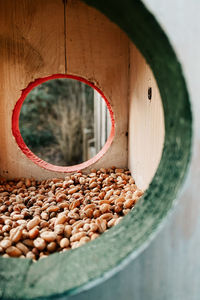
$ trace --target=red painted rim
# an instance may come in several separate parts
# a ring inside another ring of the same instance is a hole
[[[56,74],[42,78],[37,79],[29,84],[22,92],[21,96],[17,102],[14,108],[12,118],[12,132],[18,145],[24,154],[32,161],[36,164],[43,168],[51,171],[58,172],[69,173],[81,170],[93,164],[97,161],[106,153],[110,146],[113,140],[115,132],[115,128],[114,115],[109,102],[100,89],[91,82],[81,77],[73,75],[59,74]],[[105,144],[98,154],[89,160],[77,165],[67,167],[65,166],[57,166],[46,162],[35,155],[28,147],[25,143],[21,135],[19,128],[19,118],[22,105],[30,91],[37,86],[49,80],[56,79],[60,78],[65,78],[74,79],[83,82],[88,85],[95,89],[102,97],[106,103],[108,109],[110,114],[111,120],[112,125],[110,135]]]

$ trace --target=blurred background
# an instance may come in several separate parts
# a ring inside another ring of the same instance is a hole
[[[44,83],[37,86],[31,91],[23,103],[20,115],[19,125],[20,131],[25,143],[35,155],[52,164],[62,166],[69,166],[78,164],[88,160],[97,154],[105,144],[110,133],[111,123],[110,114],[104,100],[98,92],[88,85],[77,80],[65,78],[49,80]]]

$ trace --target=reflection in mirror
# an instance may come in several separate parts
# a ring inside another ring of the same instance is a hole
[[[42,160],[57,166],[70,166],[78,164],[88,160],[93,157],[99,152],[106,142],[110,134],[111,124],[110,113],[104,100],[100,94],[90,86],[80,81],[67,78],[60,78],[46,81],[32,89],[26,98],[21,109],[19,121],[19,127],[23,140],[31,151]]]

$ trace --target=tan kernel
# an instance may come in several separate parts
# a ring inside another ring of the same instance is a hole
[[[18,227],[14,228],[10,234],[10,238],[12,242],[17,243],[22,237],[22,233],[23,229],[21,227]]]
[[[106,213],[102,214],[99,218],[100,219],[105,219],[107,221],[113,218],[113,214],[111,213]]]
[[[119,218],[115,220],[115,224],[113,225],[115,225],[119,224],[122,219],[122,217]]]
[[[9,232],[11,230],[11,226],[9,225],[4,225],[2,228],[2,232]]]
[[[36,259],[35,253],[34,255],[30,250],[26,255],[26,258],[29,258],[34,260],[35,259]]]
[[[127,215],[130,211],[130,209],[124,209],[123,212],[124,215]]]
[[[112,206],[106,203],[105,203],[101,205],[100,208],[101,213],[105,213],[109,211],[110,211],[111,207]]]
[[[25,181],[25,185],[28,187],[32,186],[31,185],[31,180],[30,179],[26,179]]]
[[[86,223],[85,225],[84,223],[83,230],[86,231],[90,230],[90,224]]]
[[[56,240],[57,236],[58,235],[54,232],[50,231],[46,231],[42,232],[40,236],[41,236],[41,238],[48,242],[52,242]]]
[[[31,220],[29,221],[27,225],[27,229],[30,230],[34,227],[38,225],[40,222],[40,218],[37,216],[35,217]]]
[[[3,239],[0,243],[0,247],[3,247],[1,248],[6,249],[12,245],[12,244],[11,240],[7,239]]]
[[[75,208],[80,206],[81,202],[78,198],[77,200],[74,200],[74,201],[70,203],[69,208],[71,210],[75,209]]]
[[[49,219],[49,215],[45,212],[42,212],[41,214],[41,218],[44,220],[48,220]]]
[[[109,228],[115,225],[116,218],[115,220],[114,218],[110,220],[107,222],[107,224]]]
[[[91,240],[93,240],[97,238],[98,236],[99,238],[99,234],[97,233],[93,233],[91,237]]]
[[[125,198],[124,197],[120,197],[115,200],[115,204],[121,203],[125,202]]]
[[[14,215],[13,215],[12,219],[15,221],[23,219],[25,217],[21,214],[16,214]]]
[[[140,197],[145,193],[141,190],[137,190],[134,194],[134,196],[139,197]]]
[[[97,223],[99,232],[101,233],[105,232],[106,228],[107,228],[107,224],[106,220],[102,219],[97,219],[96,222]]]
[[[46,242],[41,238],[39,237],[35,239],[33,243],[36,248],[41,251],[41,250],[45,249],[46,245]]]
[[[19,242],[16,244],[16,246],[22,253],[26,255],[29,251],[29,248],[28,250],[27,245],[26,247],[23,243]]]
[[[78,233],[77,233],[72,236],[71,235],[70,241],[72,242],[79,241],[82,237],[86,236],[86,233],[84,232],[80,232]]]
[[[11,257],[6,253],[2,255],[3,257],[7,258]]]
[[[80,241],[83,245],[84,244],[90,241],[91,240],[90,237],[86,236],[85,236],[81,238]]]
[[[68,217],[64,214],[60,214],[57,218],[55,222],[55,225],[62,224],[66,222],[67,218]]]
[[[81,177],[79,179],[80,184],[83,185],[84,185],[86,181],[85,178]]]
[[[68,214],[68,218],[69,217],[73,219],[78,220],[80,218],[79,214],[72,211],[71,210]]]
[[[29,239],[25,239],[23,242],[26,246],[30,247],[34,247],[34,245],[33,240]]]
[[[98,218],[101,214],[100,210],[95,210],[93,213],[94,218]]]
[[[56,250],[57,246],[56,242],[50,242],[47,246],[47,250],[50,252],[54,252]]]
[[[60,208],[57,206],[50,206],[50,208],[49,206],[47,210],[50,214],[51,212],[55,212],[59,211]]]
[[[41,228],[49,227],[49,223],[47,221],[41,220],[40,225]]]
[[[98,230],[98,225],[96,223],[92,223],[91,225],[90,223],[90,229],[93,233],[94,232]]]
[[[115,205],[114,210],[116,213],[120,213],[122,211],[123,207],[123,203],[121,202],[122,203],[117,203],[119,204]]]
[[[36,227],[32,228],[29,232],[29,238],[31,239],[35,239],[39,234],[39,229]]]
[[[63,248],[67,248],[69,246],[69,242],[68,238],[64,238],[62,239],[61,239],[60,243],[60,247]]]
[[[7,248],[6,251],[7,254],[12,257],[19,257],[22,253],[19,249],[14,246],[11,246]]]
[[[92,189],[96,187],[97,185],[98,184],[94,181],[95,182],[92,182],[89,186],[90,189]]]
[[[93,214],[93,209],[89,208],[85,211],[85,215],[89,218],[92,218]]]
[[[68,190],[68,194],[72,194],[76,193],[79,189],[79,187],[76,187],[72,188]]]
[[[54,230],[57,235],[62,234],[63,234],[64,230],[65,229],[64,224],[59,224],[54,226]]]
[[[66,225],[64,229],[64,233],[67,238],[69,238],[71,236],[72,230],[72,226],[70,225]]]
[[[57,235],[56,242],[59,244],[61,240],[63,237],[62,235]]]
[[[88,204],[82,209],[85,211],[88,209],[95,209],[96,207],[96,206],[93,202],[92,204]]]

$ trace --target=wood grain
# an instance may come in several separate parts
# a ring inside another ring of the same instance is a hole
[[[129,167],[136,181],[136,184],[142,189],[146,189],[151,181],[159,164],[162,152],[164,140],[164,117],[161,98],[159,92],[156,81],[150,68],[147,64],[145,60],[135,46],[131,43],[130,48],[130,100],[129,123],[129,148],[128,153],[129,163]],[[151,88],[151,99],[148,98],[148,89]]]
[[[68,0],[65,8],[61,0],[40,1],[22,0],[23,1],[11,0],[6,1],[0,0],[0,46],[1,51],[0,62],[1,67],[0,74],[0,136],[1,140],[0,155],[0,175],[8,177],[33,177],[40,179],[65,176],[65,174],[46,170],[36,165],[23,154],[16,143],[11,131],[11,124],[12,112],[16,102],[21,95],[21,91],[32,81],[38,78],[58,73],[66,73],[83,77],[92,82],[101,89],[111,104],[115,120],[115,135],[112,145],[103,157],[91,166],[95,168],[115,166],[120,167],[127,167],[129,158],[129,165],[138,184],[141,188],[146,188],[151,180],[159,163],[164,135],[163,126],[163,118],[160,98],[156,84],[150,69],[138,51],[130,42],[127,36],[113,23],[95,9],[90,7],[78,0]],[[147,100],[147,89],[150,84],[153,90],[153,97],[151,103]],[[129,156],[128,153],[128,126],[129,128]],[[129,94],[130,98],[130,121],[129,118]],[[91,168],[85,168],[85,173]]]
[[[0,84],[1,88],[0,93],[0,139],[1,143],[0,152],[0,174],[9,177],[19,177],[34,176],[38,178],[41,176],[47,176],[47,172],[40,168],[30,161],[21,151],[17,145],[12,135],[11,128],[11,124],[12,112],[16,102],[21,94],[21,90],[25,88],[29,83],[37,78],[43,77],[55,73],[62,73],[65,71],[64,64],[64,58],[65,54],[64,49],[64,22],[63,3],[59,0],[40,1],[22,0],[23,1],[11,0],[6,1],[0,0],[0,63]]]
[[[66,16],[67,48],[67,69],[68,73],[84,77],[98,86],[103,92],[111,104],[114,114],[116,126],[115,138],[110,148],[100,161],[92,166],[98,168],[103,166],[108,167],[115,165],[119,167],[127,167],[127,138],[126,134],[128,127],[128,73],[129,51],[129,42],[128,38],[121,30],[98,11],[77,0],[71,0],[67,2]]]

